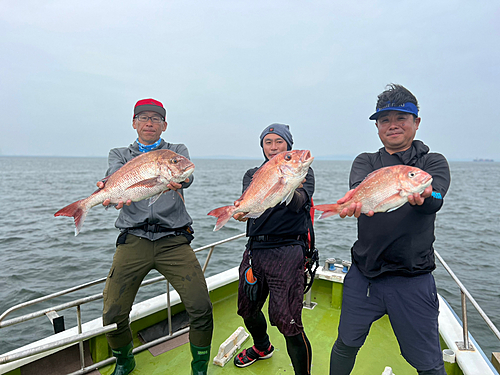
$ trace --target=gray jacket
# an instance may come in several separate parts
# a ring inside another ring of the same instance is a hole
[[[153,205],[149,206],[149,198],[138,202],[134,202],[129,206],[124,206],[120,211],[118,218],[115,223],[116,227],[121,230],[128,229],[129,233],[154,241],[165,236],[175,233],[176,229],[184,228],[192,224],[192,220],[187,211],[183,201],[177,192],[169,191],[162,194],[160,197]],[[115,148],[110,150],[108,158],[108,164],[107,177],[115,172],[130,160],[142,154],[139,150],[138,144],[135,142],[128,147]],[[189,153],[187,147],[183,144],[172,144],[162,140],[157,149],[169,149],[189,159]],[[155,225],[159,225],[163,228],[161,232],[153,232],[138,228],[145,224]],[[191,175],[188,182],[182,183],[183,188],[177,191],[183,196],[183,189],[188,187],[192,184],[195,176]]]

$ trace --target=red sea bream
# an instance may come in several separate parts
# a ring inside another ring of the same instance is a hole
[[[383,212],[395,210],[408,202],[408,196],[414,193],[422,193],[432,182],[432,176],[417,167],[402,165],[396,165],[379,169],[371,173],[353,190],[352,189],[344,204],[326,204],[314,206],[314,210],[323,211],[321,219],[340,213],[346,207],[354,203],[362,202],[361,213],[367,213],[370,211],[379,212]]]
[[[254,175],[251,183],[238,200],[239,206],[225,206],[212,210],[207,214],[218,218],[214,230],[216,231],[226,224],[229,219],[235,214],[239,212],[246,212],[245,218],[256,218],[269,208],[273,207],[283,202],[290,203],[296,188],[300,186],[308,171],[310,166],[314,159],[308,150],[293,150],[282,152],[276,155],[259,169]]]
[[[75,225],[75,237],[79,233],[89,209],[110,199],[111,204],[117,204],[121,201],[125,202],[129,200],[136,202],[150,197],[150,205],[154,203],[162,193],[168,190],[167,185],[171,182],[180,183],[190,176],[194,170],[194,165],[189,159],[170,150],[155,150],[141,155],[129,161],[106,179],[104,188],[98,190],[86,198],[73,203],[56,212],[53,216],[63,216],[74,217]]]

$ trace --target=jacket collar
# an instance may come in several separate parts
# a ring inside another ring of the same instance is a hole
[[[407,165],[415,165],[416,161],[424,155],[430,151],[430,148],[421,141],[419,140],[414,140],[410,148],[404,151],[403,151],[390,155],[383,146],[379,151],[383,158],[383,159],[387,159],[389,157],[394,156],[398,157],[402,164]]]
[[[128,148],[132,155],[135,157],[140,155],[144,153],[139,150],[139,144],[138,146],[137,141],[134,141],[134,143],[130,145],[129,146]],[[163,149],[166,143],[163,139],[162,139],[159,145],[156,149]]]

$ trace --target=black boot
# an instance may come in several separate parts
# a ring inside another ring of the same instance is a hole
[[[207,374],[209,359],[210,361],[210,350],[211,346],[201,347],[196,346],[190,343],[190,346],[193,359],[191,363],[192,373],[194,375],[205,375]]]
[[[116,349],[112,349],[113,356],[117,358],[116,363],[115,369],[111,375],[126,375],[132,372],[135,367],[135,361],[134,357],[132,353],[133,347],[133,343],[131,342],[126,346]]]

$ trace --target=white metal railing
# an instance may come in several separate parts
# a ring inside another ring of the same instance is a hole
[[[54,314],[54,312],[76,307],[78,334],[70,337],[47,344],[6,355],[0,355],[0,364],[5,364],[17,360],[25,358],[54,349],[62,348],[79,342],[80,360],[81,369],[70,375],[84,374],[95,370],[96,369],[113,363],[116,359],[112,357],[98,363],[85,367],[83,342],[91,338],[117,329],[115,323],[101,328],[82,333],[81,305],[104,298],[102,293],[81,298],[65,303],[43,309],[11,319],[5,320],[7,316],[14,312],[52,299],[58,297],[79,291],[105,282],[107,278],[101,278],[96,280],[58,292],[13,306],[0,315],[0,329],[25,322],[44,315]],[[167,280],[167,304],[169,331],[169,335],[162,337],[158,339],[134,348],[133,353],[137,353],[187,332],[188,328],[172,333],[172,321],[170,301],[170,286]],[[207,257],[202,268],[204,274],[216,246],[236,240],[245,236],[245,232],[240,234],[196,249],[195,248],[194,253],[209,249]],[[142,282],[140,287],[153,284],[165,280],[165,276],[160,276]]]
[[[444,260],[437,251],[433,251],[445,269],[456,283],[460,289],[461,293],[461,302],[463,334],[463,350],[471,350],[468,333],[467,307],[466,303],[468,297],[472,304],[486,323],[490,329],[500,341],[500,332],[494,324],[489,318],[455,274]]]
[[[0,315],[0,329],[27,321],[54,312],[76,307],[77,311],[77,318],[78,334],[52,343],[10,354],[0,356],[0,364],[7,363],[51,350],[68,346],[75,343],[79,343],[81,369],[70,375],[85,374],[99,368],[115,362],[114,356],[86,368],[84,361],[83,342],[90,338],[116,329],[116,324],[109,325],[101,328],[82,333],[81,305],[97,300],[102,299],[102,293],[97,294],[78,299],[65,303],[43,309],[8,320],[4,319],[15,311],[47,301],[51,299],[79,291],[105,282],[107,278],[102,278],[84,284],[13,306]],[[466,302],[468,298],[495,336],[500,340],[500,332],[437,251],[435,251],[436,256],[446,270],[458,286],[461,292],[462,319],[463,325],[463,350],[470,350],[468,332],[467,309]],[[172,328],[169,284],[167,280],[167,304],[169,331],[168,335],[134,348],[133,353],[137,353],[187,332],[188,328],[173,333]],[[202,269],[204,273],[216,246],[245,237],[245,232],[235,236],[195,249],[195,252],[209,250]],[[166,279],[163,275],[142,282],[141,287],[157,283]]]

